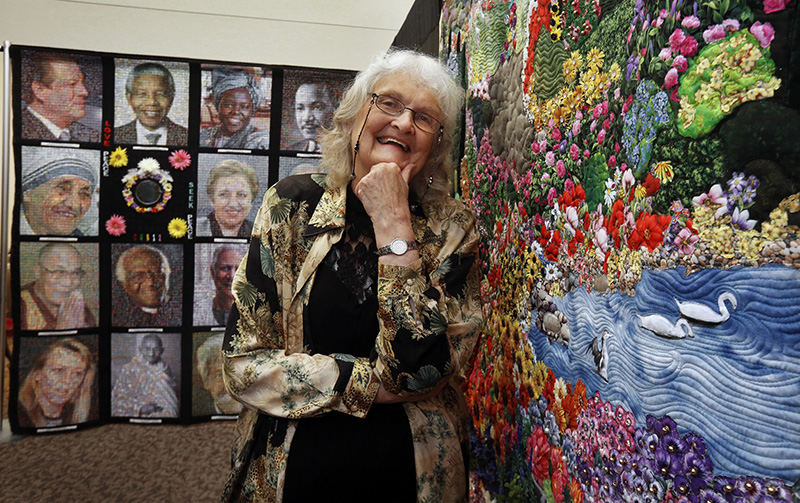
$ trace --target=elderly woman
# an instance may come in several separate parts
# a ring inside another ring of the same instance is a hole
[[[94,390],[96,369],[95,357],[84,344],[73,338],[65,338],[52,344],[38,356],[19,391],[19,407],[18,411],[19,425],[23,427],[43,427],[78,424],[97,418],[97,404]]]
[[[214,209],[205,217],[198,219],[197,234],[201,236],[230,237],[249,238],[252,228],[252,222],[246,218],[250,211],[259,186],[256,173],[249,165],[232,159],[226,159],[221,162],[211,169],[207,185],[207,194]]]
[[[228,67],[220,66],[212,69],[212,92],[216,109],[219,115],[220,125],[206,129],[202,129],[200,135],[200,146],[222,148],[269,149],[269,134],[250,125],[250,121],[262,98],[261,91],[252,75],[245,71],[232,69]]]
[[[234,303],[223,344],[223,377],[230,394],[245,405],[237,426],[232,470],[222,499],[238,501],[464,501],[467,495],[465,406],[458,385],[474,347],[481,324],[476,252],[478,236],[473,215],[447,194],[454,126],[464,95],[436,60],[416,53],[400,51],[381,56],[355,78],[334,115],[333,129],[322,137],[323,164],[330,174],[287,177],[268,190],[257,218],[249,251],[233,280]]]

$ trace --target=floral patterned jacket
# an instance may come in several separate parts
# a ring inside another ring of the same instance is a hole
[[[478,234],[473,215],[452,197],[412,207],[412,224],[420,249],[420,259],[409,266],[379,265],[377,358],[355,358],[349,355],[309,355],[304,342],[303,315],[316,270],[334,243],[341,238],[345,223],[346,189],[326,189],[325,175],[303,175],[286,178],[268,190],[255,222],[249,251],[237,271],[233,284],[235,305],[231,313],[223,345],[223,378],[230,394],[246,405],[238,420],[230,475],[223,494],[223,501],[281,501],[286,463],[297,420],[331,411],[365,417],[381,383],[392,392],[411,395],[424,393],[446,378],[450,382],[435,398],[403,404],[410,423],[415,454],[418,502],[466,501],[467,482],[465,470],[466,410],[462,395],[457,386],[473,351],[481,326],[477,255]]]

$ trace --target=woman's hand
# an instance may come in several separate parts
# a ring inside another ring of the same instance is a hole
[[[389,391],[381,383],[373,403],[386,404],[423,401],[434,397],[439,394],[449,381],[443,380],[432,389],[423,395],[403,396],[395,394]]]
[[[412,162],[401,169],[396,163],[379,163],[374,165],[366,175],[361,178],[353,189],[356,196],[360,199],[372,221],[376,232],[376,239],[378,231],[386,229],[396,231],[398,226],[406,224],[410,227],[410,214],[408,203],[409,180],[415,166]],[[414,239],[412,235],[409,239]]]

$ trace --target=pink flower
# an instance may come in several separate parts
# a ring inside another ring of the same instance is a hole
[[[572,126],[572,132],[573,136],[575,136],[579,135],[580,131],[580,122],[579,120],[575,120]]]
[[[576,144],[572,144],[570,147],[570,156],[572,160],[576,160],[580,157],[580,153],[579,149]]]
[[[669,89],[673,87],[678,84],[678,72],[676,68],[671,68],[667,73],[665,77],[664,84]]]
[[[632,172],[632,170],[626,169],[624,172],[622,179],[623,191],[627,193],[629,187],[632,187],[636,182],[635,178]]]
[[[576,229],[580,227],[580,222],[578,216],[577,209],[572,206],[568,206],[565,212],[565,217],[570,230],[573,235]]]
[[[117,237],[122,235],[126,233],[126,223],[124,217],[117,214],[114,214],[106,221],[105,226],[106,229],[109,234]]]
[[[172,153],[168,159],[170,163],[173,168],[179,170],[183,170],[191,165],[191,156],[186,150],[180,149]]]
[[[562,137],[560,130],[558,128],[554,128],[551,133],[551,136],[554,141],[560,141]]]
[[[705,202],[707,200],[714,204],[717,204],[725,206],[727,205],[727,198],[723,196],[723,192],[722,188],[720,184],[716,184],[711,187],[708,193],[697,196],[693,198],[693,204],[696,206],[702,206]]]
[[[663,19],[659,17],[657,17],[651,22],[651,26],[656,27],[660,27],[663,23]]]
[[[563,161],[559,159],[556,163],[556,172],[559,177],[563,178],[566,174],[566,170],[565,165]]]
[[[590,153],[588,149],[585,149],[583,153],[584,157],[588,159],[590,157]]]
[[[672,62],[672,67],[676,69],[680,72],[685,72],[688,67],[688,63],[686,58],[682,55],[678,55]]]
[[[575,117],[577,121],[579,121],[583,119],[583,114],[581,110],[579,110],[575,113]]]
[[[608,166],[610,167],[614,167],[616,164],[616,159],[615,155],[611,155],[608,160]]]
[[[555,157],[554,152],[550,151],[546,153],[545,158],[546,164],[551,167],[555,164]]]
[[[740,25],[738,20],[734,19],[725,19],[722,23],[723,28],[728,32],[736,31],[740,29]]]
[[[542,182],[546,182],[550,179],[550,175],[548,172],[544,172],[541,177]]]
[[[670,48],[674,51],[679,51],[681,46],[685,40],[686,36],[682,29],[677,28],[669,37],[669,42]]]
[[[548,192],[547,197],[547,201],[549,206],[553,206],[553,200],[557,197],[557,193],[555,187],[551,187]]]
[[[669,13],[666,9],[662,9],[659,11],[659,15],[658,17],[662,19],[666,19],[668,17]]]
[[[592,118],[595,119],[599,118],[602,112],[602,109],[600,104],[598,103],[593,109]]]
[[[679,252],[685,255],[689,255],[693,253],[694,249],[694,245],[700,238],[689,229],[685,227],[680,230],[678,234],[674,239],[673,242],[677,247]]]
[[[602,128],[606,130],[606,131],[610,129],[610,122],[609,118],[606,118],[602,124]]]
[[[768,14],[784,10],[787,4],[788,4],[788,0],[763,0],[764,13]]]
[[[606,131],[605,129],[601,129],[598,134],[597,137],[597,143],[602,143],[604,140],[606,136]]]
[[[567,179],[564,183],[564,188],[565,192],[570,192],[574,190],[574,183],[571,179]]]
[[[770,44],[774,37],[774,29],[770,23],[763,23],[756,21],[750,28],[749,30],[758,40],[762,48],[767,48]]]
[[[663,48],[662,48],[658,55],[659,58],[664,61],[667,61],[672,58],[672,49],[669,47],[665,47]]]
[[[595,129],[597,125],[597,122],[595,118],[590,124],[590,132],[594,132]]]
[[[604,100],[600,105],[601,105],[601,111],[603,115],[608,114],[609,107],[609,103],[608,100]]]
[[[619,153],[619,152],[621,148],[620,144],[617,142],[616,141],[614,145],[615,153]]]
[[[682,26],[688,29],[693,29],[699,27],[701,23],[700,22],[699,18],[693,15],[690,15],[683,19]]]
[[[696,53],[698,48],[698,44],[696,40],[692,37],[686,37],[681,45],[680,52],[683,56],[688,57],[693,57]]]
[[[725,37],[725,31],[722,25],[718,24],[710,27],[703,32],[703,37],[704,41],[708,44],[721,40]]]

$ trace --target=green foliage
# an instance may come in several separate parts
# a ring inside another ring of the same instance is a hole
[[[654,143],[654,158],[660,161],[671,161],[675,176],[672,181],[663,184],[653,200],[653,208],[655,212],[668,214],[671,201],[680,200],[686,207],[691,207],[691,198],[707,191],[714,184],[726,180],[729,174],[725,167],[726,163],[721,140],[715,136],[707,136],[696,140],[683,137],[677,131],[674,125],[661,130]]]
[[[535,48],[534,72],[535,78],[534,90],[539,99],[551,99],[565,84],[562,68],[564,62],[569,56],[561,41],[553,41],[542,24]]]
[[[582,184],[586,193],[586,200],[587,206],[590,211],[594,211],[599,203],[602,203],[604,199],[605,181],[610,177],[605,155],[601,153],[596,153],[589,159],[585,165]]]

